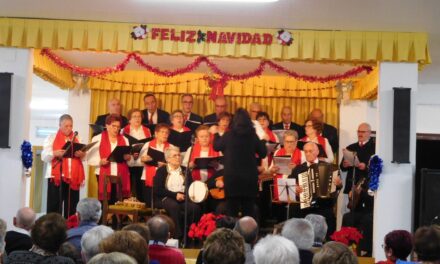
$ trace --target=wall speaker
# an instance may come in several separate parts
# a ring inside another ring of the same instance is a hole
[[[410,125],[411,103],[411,88],[398,88],[394,88],[394,101],[393,124],[393,157],[392,162],[399,163],[410,163]]]
[[[439,223],[440,219],[440,191],[440,170],[426,169],[421,169],[421,175],[419,193],[415,195],[419,197],[418,218],[418,226],[422,226],[434,224]]]
[[[9,138],[10,116],[11,94],[12,77],[12,73],[0,73],[0,148],[10,148],[9,143]]]

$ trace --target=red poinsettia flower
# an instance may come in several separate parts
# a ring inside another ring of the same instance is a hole
[[[66,224],[68,229],[75,228],[79,226],[79,220],[76,214],[73,214],[75,215],[71,215],[66,221]]]
[[[350,245],[354,243],[354,244],[358,244],[361,238],[362,240],[363,236],[359,231],[357,228],[351,227],[342,227],[340,231],[336,231],[329,237],[334,241],[340,242],[342,243],[349,246]]]
[[[202,239],[208,237],[216,228],[216,220],[225,216],[221,215],[216,215],[213,213],[207,213],[202,216],[197,224],[193,223],[190,227],[188,234],[189,238],[195,238]]]

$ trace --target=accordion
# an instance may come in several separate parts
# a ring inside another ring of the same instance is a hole
[[[339,170],[337,165],[324,163],[317,163],[319,164],[314,164],[309,167],[308,171],[298,174],[298,184],[302,187],[303,191],[300,195],[300,205],[301,209],[308,208],[312,206],[319,199],[331,198],[331,193],[335,192],[337,187],[333,183],[333,179],[339,175]]]

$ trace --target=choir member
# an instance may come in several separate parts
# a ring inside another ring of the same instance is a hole
[[[145,109],[141,112],[143,112],[143,117],[142,124],[143,124],[153,129],[156,124],[163,123],[169,124],[170,120],[169,117],[169,113],[159,108],[158,107],[157,101],[155,95],[152,93],[147,93],[144,97],[144,103]]]
[[[157,170],[154,180],[154,196],[156,205],[165,209],[168,215],[173,219],[176,228],[175,232],[176,238],[181,239],[183,236],[183,227],[181,218],[184,214],[185,202],[185,182],[189,184],[192,182],[191,177],[186,182],[184,172],[184,169],[181,165],[181,155],[179,149],[174,146],[169,146],[165,151],[165,158],[167,163],[159,168]],[[189,224],[198,222],[200,215],[200,209],[198,205],[189,200],[188,201],[188,210],[187,215]]]
[[[143,140],[151,137],[151,131],[146,127],[142,125],[142,112],[139,108],[135,108],[128,111],[129,124],[123,128],[122,132],[124,136],[128,137],[130,145],[136,144],[136,141]],[[144,201],[143,188],[143,184],[141,180],[143,169],[143,164],[134,162],[139,158],[139,153],[133,153],[133,158],[128,163],[130,174],[130,179],[132,195],[140,201]],[[133,140],[129,139],[133,138]]]
[[[56,134],[50,135],[45,139],[41,158],[47,164],[46,175],[48,179],[47,208],[47,213],[54,212],[62,213],[61,208],[64,208],[63,214],[66,218],[72,215],[76,212],[76,206],[79,200],[79,189],[84,182],[85,176],[82,160],[85,156],[84,152],[79,150],[73,153],[73,156],[63,150],[63,146],[68,142],[80,143],[79,139],[73,131],[73,119],[69,114],[64,114],[59,119],[59,128]]]
[[[184,125],[189,128],[194,132],[197,127],[202,124],[203,120],[204,119],[200,116],[192,112],[192,108],[194,103],[194,100],[192,94],[183,94],[181,98],[181,108],[183,113],[183,117]]]
[[[131,195],[130,180],[130,173],[126,162],[132,158],[130,154],[124,154],[124,162],[117,162],[109,160],[110,155],[117,146],[128,146],[129,142],[128,139],[119,133],[121,126],[121,117],[117,115],[112,114],[106,117],[106,130],[92,138],[92,142],[97,142],[89,151],[87,154],[88,165],[95,166],[95,171],[98,181],[98,199],[102,201],[104,198],[104,191],[107,192],[110,202],[112,203],[116,201],[116,191],[112,185],[108,185],[106,190],[104,190],[104,181],[106,176],[112,175],[121,177],[122,181],[122,188],[121,192],[123,197],[128,197]]]
[[[302,142],[313,142],[320,145],[324,153],[320,153],[319,158],[319,160],[329,163],[332,163],[334,160],[334,156],[332,148],[327,138],[326,138],[321,135],[323,124],[317,120],[313,119],[310,119],[305,122],[305,130],[306,136],[301,139]]]
[[[182,111],[180,110],[176,110],[172,112],[170,117],[171,123],[171,129],[179,133],[192,131],[188,127],[184,126],[184,115]]]
[[[121,115],[121,105],[120,100],[116,98],[113,98],[109,100],[108,105],[108,109],[109,113],[103,115],[99,115],[96,120],[95,124],[105,128],[106,124],[106,118],[111,114],[117,115],[121,117],[121,127],[125,127],[128,123],[128,119],[125,116]],[[94,136],[100,133],[98,133],[94,132],[93,136]]]
[[[257,136],[252,122],[246,110],[239,108],[234,115],[231,130],[227,132],[222,136],[215,134],[214,149],[220,151],[224,154],[224,174],[225,196],[227,204],[227,208],[229,216],[238,216],[239,211],[242,210],[242,216],[255,216],[254,207],[257,194],[258,184],[258,176],[256,154],[261,158],[265,157],[267,151],[264,142],[259,140]]]
[[[292,121],[292,108],[289,106],[284,106],[281,111],[281,114],[282,122],[277,123],[273,125],[272,125],[271,129],[274,130],[295,130],[298,134],[298,139],[299,139],[305,136],[304,127]]]
[[[265,112],[258,112],[256,116],[256,119],[260,125],[264,132],[264,136],[263,139],[271,143],[279,143],[279,139],[278,139],[277,135],[272,132],[269,127],[269,119],[270,121],[269,115]],[[267,153],[267,154],[266,158],[262,159],[261,162],[259,170],[260,172],[267,171],[270,164],[271,164],[273,153]]]
[[[339,143],[338,132],[336,128],[324,122],[324,115],[321,109],[315,108],[317,109],[313,109],[309,115],[308,119],[314,119],[318,121],[319,122],[323,123],[323,127],[321,132],[323,137],[327,138],[331,146],[334,153],[338,153]]]
[[[203,122],[206,125],[212,125],[217,124],[219,115],[227,110],[227,102],[225,97],[223,96],[218,96],[220,97],[216,97],[216,98],[214,101],[215,112],[204,117]]]
[[[154,165],[146,163],[154,160],[148,154],[149,147],[150,148],[163,152],[172,145],[168,141],[170,130],[168,124],[161,123],[155,126],[155,138],[151,141],[146,143],[142,148],[140,155],[140,162],[145,163],[143,172],[142,179],[145,180],[145,186],[144,190],[145,200],[148,205],[154,208],[153,199],[153,194],[152,190],[153,186],[153,179],[155,175],[158,168],[167,164],[165,162],[159,161]]]
[[[257,114],[262,111],[263,111],[262,105],[260,103],[256,102],[252,102],[249,106],[249,115],[256,131],[256,133],[260,140],[265,139],[265,135],[266,135],[261,125],[257,120]],[[271,121],[269,119],[269,125]]]

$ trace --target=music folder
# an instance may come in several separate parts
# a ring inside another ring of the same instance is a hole
[[[128,140],[131,147],[131,154],[138,153],[140,153],[141,150],[145,143],[146,143],[154,139],[154,137],[150,137],[138,140],[138,139],[127,134],[124,134],[124,135]]]
[[[158,166],[158,162],[166,162],[165,159],[164,152],[158,150],[151,147],[149,147],[147,153],[147,155],[151,157],[152,159],[153,160],[149,161],[145,163],[152,166]]]
[[[95,135],[100,134],[104,131],[102,130],[105,130],[105,127],[97,124],[91,123],[89,125],[93,132],[92,134]]]
[[[358,167],[360,162],[356,154],[357,153],[346,149],[343,149],[343,157],[344,161],[348,162],[349,164],[349,166],[353,166],[353,165],[357,167],[357,165]]]
[[[175,146],[179,147],[180,151],[183,152],[187,151],[187,150],[191,145],[191,138],[193,133],[192,131],[178,132],[174,130],[171,129],[170,132],[168,139],[168,142]]]
[[[131,150],[131,146],[116,146],[114,150],[112,152],[107,159],[111,162],[115,162],[120,163],[125,162],[124,157],[124,155],[129,154],[130,154]]]
[[[290,163],[292,163],[291,158],[290,156],[275,156],[274,155],[273,160],[274,165],[278,167],[280,169],[276,172],[279,174],[290,175],[292,170],[292,169],[289,168]]]
[[[279,144],[279,143],[274,142],[270,141],[267,141],[266,143],[267,153],[273,153]]]
[[[203,123],[192,120],[186,120],[185,124],[184,125],[190,129],[190,130],[194,132],[194,131]]]
[[[272,130],[273,133],[276,134],[277,137],[279,141],[280,145],[284,145],[284,134],[287,130],[280,129],[278,130]]]
[[[194,162],[195,164],[195,168],[198,169],[204,169],[213,168],[212,163],[215,162],[220,162],[220,157],[197,157],[199,158],[195,158]]]
[[[210,127],[214,125],[218,125],[218,122],[206,122],[202,124]]]
[[[73,158],[75,157],[74,154],[76,151],[81,151],[85,152],[87,151],[97,143],[98,141],[93,142],[86,145],[87,144],[78,143],[74,142],[73,145],[73,149],[72,151],[71,145],[71,141],[69,141],[65,143],[65,145],[61,148],[66,151],[65,152],[63,156],[65,158]]]

